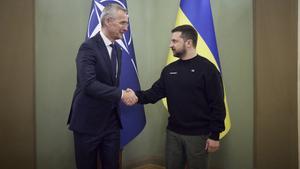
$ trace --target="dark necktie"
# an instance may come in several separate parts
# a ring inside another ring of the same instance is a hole
[[[111,58],[112,72],[114,77],[117,77],[116,73],[117,59],[117,52],[116,45],[114,44],[110,44],[111,48],[112,46]]]

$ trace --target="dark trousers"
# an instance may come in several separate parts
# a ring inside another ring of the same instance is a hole
[[[76,163],[77,169],[97,169],[97,158],[99,154],[102,166],[102,169],[119,169],[119,162],[120,140],[120,128],[114,128],[107,129],[99,135],[92,135],[75,132],[73,132],[74,136],[75,153],[76,159]]]
[[[192,136],[179,134],[169,130],[167,130],[166,147],[166,169],[185,169],[187,164],[189,169],[208,169],[208,153],[205,149],[206,143],[208,136],[204,135]]]

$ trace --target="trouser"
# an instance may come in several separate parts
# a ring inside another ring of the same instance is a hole
[[[76,163],[77,169],[97,169],[97,158],[99,154],[102,165],[102,169],[119,169],[119,162],[120,140],[120,130],[115,128],[109,129],[98,135],[92,135],[75,132],[73,132],[74,136]]]
[[[184,169],[187,163],[189,169],[207,169],[208,167],[208,153],[205,149],[206,144],[207,136],[197,136],[183,135],[167,130],[166,147],[166,169]]]

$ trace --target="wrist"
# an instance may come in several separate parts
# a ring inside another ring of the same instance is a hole
[[[209,135],[209,137],[210,139],[218,141],[219,139],[219,133],[213,132],[212,131]]]

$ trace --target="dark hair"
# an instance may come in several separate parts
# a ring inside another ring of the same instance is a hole
[[[198,46],[197,45],[197,36],[198,36],[197,32],[192,26],[188,25],[181,25],[176,27],[171,31],[172,33],[177,32],[181,32],[181,39],[182,37],[185,41],[191,39],[194,47]]]

